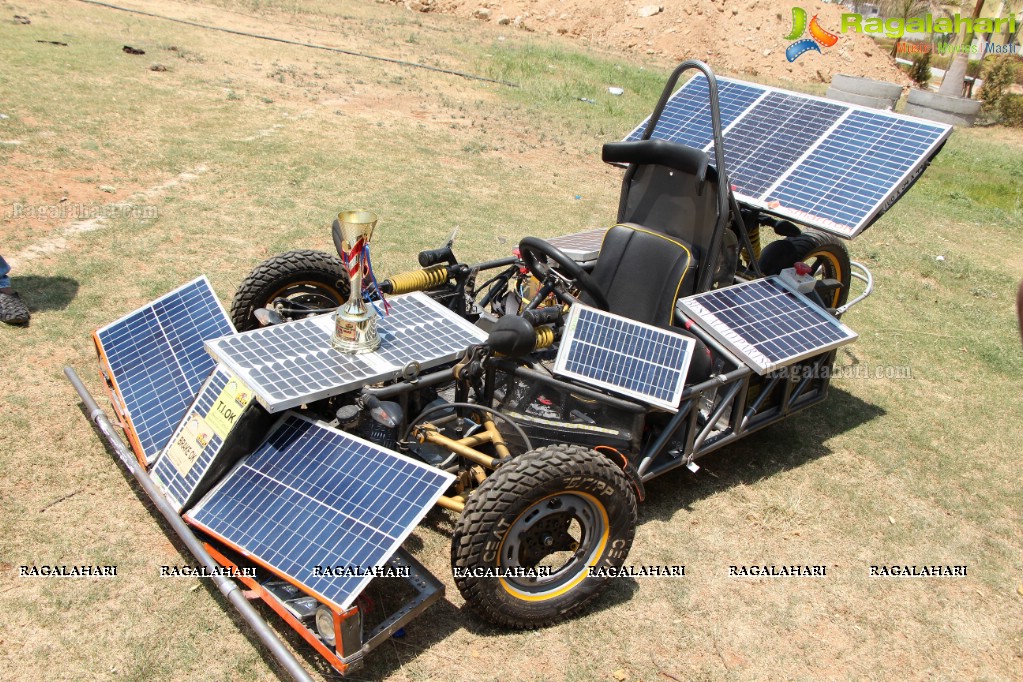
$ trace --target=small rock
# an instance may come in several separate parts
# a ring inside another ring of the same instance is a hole
[[[938,255],[940,256],[936,256],[936,261],[940,262],[944,262],[945,261],[945,257],[942,255]]]
[[[500,25],[507,25],[511,23],[511,19],[507,16],[503,15],[498,18],[497,23]]]
[[[130,55],[144,55],[145,51],[128,45],[124,45],[122,49],[123,52]]]
[[[488,20],[491,18],[492,14],[491,10],[483,7],[476,9],[473,13],[473,17],[484,20]]]
[[[613,678],[619,682],[623,682],[627,677],[626,673],[624,669],[617,669],[612,674]]]
[[[738,8],[734,8],[733,6],[732,10],[731,10],[733,15],[738,15],[739,11]]]
[[[31,24],[31,20],[27,17],[18,15],[14,15],[13,18],[14,23],[25,25]]]
[[[9,116],[5,114],[1,113],[0,114],[0,120],[4,120],[9,119]]]
[[[155,72],[165,72],[169,70],[165,65],[158,63],[153,63],[148,69]]]
[[[615,96],[620,96],[624,94],[624,88],[618,87],[613,86],[608,88],[609,93]]]
[[[663,12],[663,6],[649,5],[640,8],[637,12],[637,16],[641,18],[645,18],[650,17]]]
[[[772,52],[773,51],[769,48],[765,48],[767,49],[764,49],[762,54],[766,57],[770,55]]]
[[[99,186],[99,188],[101,192],[102,191],[106,193],[112,193],[116,192],[116,188],[112,186],[108,185],[103,185]]]

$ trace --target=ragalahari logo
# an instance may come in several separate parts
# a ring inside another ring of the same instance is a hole
[[[840,37],[822,28],[819,24],[817,15],[814,15],[807,26],[807,12],[799,7],[792,7],[792,30],[784,39],[789,40],[796,40],[784,51],[788,62],[793,62],[801,55],[811,50],[821,52],[820,46],[833,47]],[[811,37],[800,39],[807,30]]]

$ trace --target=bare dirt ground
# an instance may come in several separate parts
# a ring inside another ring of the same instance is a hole
[[[674,0],[611,2],[599,0],[388,0],[414,11],[447,13],[532,31],[568,36],[610,50],[661,57],[676,62],[694,58],[704,60],[723,71],[784,81],[828,83],[835,72],[906,84],[910,81],[894,64],[888,54],[864,34],[839,33],[842,6],[812,1],[799,3],[811,16],[818,15],[821,26],[840,37],[837,44],[823,51],[837,53],[839,59],[825,59],[810,53],[789,64],[782,56],[790,41],[783,39],[792,29],[791,5],[760,0]]]

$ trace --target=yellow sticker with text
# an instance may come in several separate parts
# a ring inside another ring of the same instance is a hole
[[[186,476],[200,456],[214,434],[213,430],[202,417],[194,414],[189,416],[177,437],[168,448],[167,455],[171,462],[182,476]]]
[[[244,382],[232,376],[228,381],[204,419],[207,423],[222,440],[226,440],[228,434],[234,426],[242,412],[252,400],[253,394]]]

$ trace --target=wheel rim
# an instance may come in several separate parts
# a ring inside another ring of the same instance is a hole
[[[841,265],[835,255],[826,251],[812,251],[803,259],[804,263],[810,267],[810,274],[817,280],[834,279],[840,282],[844,281]],[[834,291],[831,307],[838,307],[843,289],[839,288]]]
[[[499,580],[507,591],[522,599],[531,600],[550,599],[566,592],[587,577],[589,567],[595,565],[603,553],[609,534],[609,522],[606,509],[600,501],[586,493],[574,491],[558,493],[535,502],[519,515],[506,532],[498,552],[498,566],[503,569],[543,567],[550,570],[548,575],[529,577],[504,576]]]
[[[310,281],[298,281],[281,287],[267,298],[267,306],[274,307],[274,302],[279,299],[286,299],[290,305],[314,309],[336,308],[343,303],[341,292],[335,287],[330,286],[322,282]],[[287,315],[285,319],[294,319],[293,315]]]

